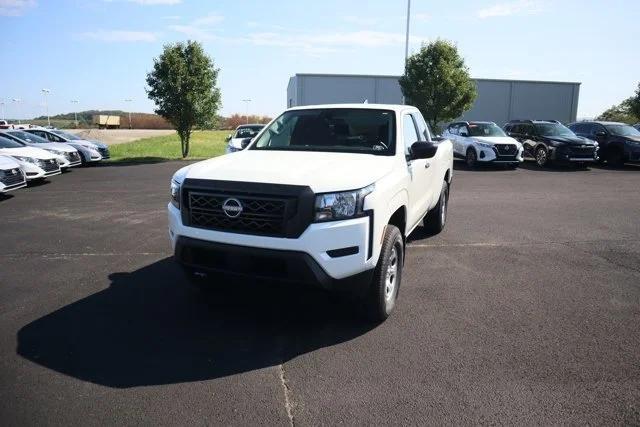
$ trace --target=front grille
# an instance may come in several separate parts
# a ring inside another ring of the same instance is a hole
[[[494,144],[495,147],[498,152],[499,155],[514,155],[514,157],[517,153],[517,149],[516,145],[510,144]]]
[[[46,172],[51,172],[56,171],[59,169],[59,165],[55,159],[51,159],[47,160],[40,160],[39,162],[39,166]]]
[[[284,230],[288,203],[287,199],[269,197],[265,196],[238,196],[231,194],[221,194],[194,192],[188,194],[190,221],[191,226],[208,229],[253,234],[279,236],[284,235]],[[223,209],[226,200],[233,200],[230,204],[237,207],[236,200],[243,209],[234,217],[237,213],[232,211],[228,213]]]
[[[110,154],[108,148],[98,148],[98,150],[101,155],[104,159],[106,159],[110,158]]]
[[[0,170],[0,181],[6,186],[10,186],[18,184],[23,182],[24,180],[23,174],[21,170],[17,168],[14,169]]]
[[[567,151],[570,157],[577,158],[588,158],[592,159],[594,157],[595,147],[586,145],[584,146],[572,146],[568,147]]]

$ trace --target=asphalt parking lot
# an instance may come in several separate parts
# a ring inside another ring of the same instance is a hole
[[[354,319],[350,306],[319,292],[265,284],[244,285],[220,284],[220,290],[206,298],[187,289],[171,258],[165,215],[170,176],[182,163],[104,166],[74,170],[0,201],[0,417],[4,425],[81,424],[299,424],[460,424],[483,423],[534,424],[640,424],[640,168],[542,171],[528,165],[519,170],[456,170],[446,230],[436,237],[427,237],[419,229],[410,240],[397,312],[383,325],[373,326]]]

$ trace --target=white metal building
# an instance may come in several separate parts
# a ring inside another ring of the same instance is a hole
[[[500,125],[512,119],[555,119],[566,123],[576,121],[580,83],[566,82],[484,79],[475,79],[478,91],[478,95],[473,107],[460,118],[466,120],[482,120],[493,121]],[[370,103],[386,103],[397,104],[402,103],[402,93],[398,82],[399,76],[327,74],[297,74],[290,78],[287,90],[287,103],[289,107],[306,105],[336,103],[360,103],[366,100]]]

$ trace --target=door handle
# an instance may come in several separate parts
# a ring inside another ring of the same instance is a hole
[[[430,166],[430,164],[427,160],[425,163],[425,169],[428,169]]]

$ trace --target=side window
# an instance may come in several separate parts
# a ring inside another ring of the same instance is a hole
[[[449,126],[449,133],[453,135],[457,135],[458,133],[458,126],[455,124],[453,124]]]
[[[427,129],[427,125],[424,120],[422,116],[419,114],[412,114],[418,130],[419,141],[429,141],[431,140],[430,135],[430,133]]]
[[[403,116],[403,130],[405,150],[405,155],[409,155],[409,149],[413,143],[417,142],[419,139],[417,134],[415,125],[412,116],[408,114]]]
[[[462,124],[459,127],[459,135],[464,136],[468,136],[469,134],[469,130],[467,126],[468,125]]]
[[[592,126],[590,134],[596,136],[594,135],[598,132],[605,132],[606,134],[606,130],[603,125],[597,124],[596,124]]]
[[[533,127],[532,125],[528,124],[525,124],[521,125],[521,131],[520,133],[527,136],[531,136],[534,134]]]

